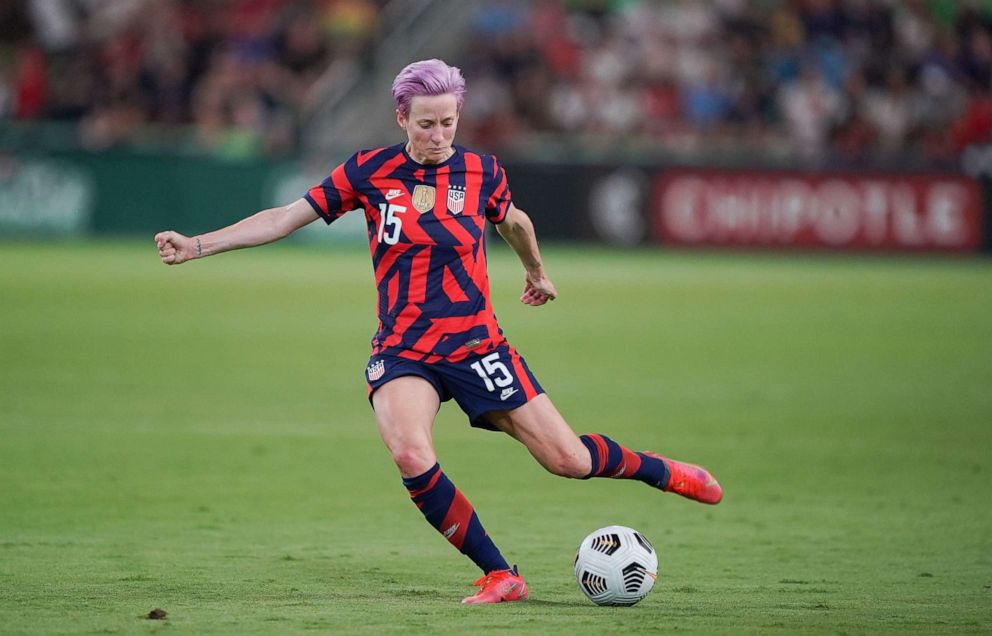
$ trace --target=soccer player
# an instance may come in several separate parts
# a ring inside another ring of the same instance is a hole
[[[392,86],[397,122],[407,140],[393,146],[359,151],[292,204],[261,211],[221,230],[190,237],[168,230],[154,236],[162,262],[173,265],[226,251],[273,242],[320,218],[329,224],[353,208],[364,210],[378,294],[378,326],[366,372],[368,392],[378,429],[399,470],[410,497],[432,526],[482,570],[477,592],[463,603],[491,603],[525,600],[529,591],[516,566],[510,567],[469,502],[439,465],[432,442],[433,423],[442,402],[454,399],[475,427],[501,431],[520,441],[543,467],[555,475],[580,479],[596,477],[640,480],[651,487],[712,505],[722,500],[722,488],[705,469],[645,451],[634,452],[602,434],[576,435],[551,402],[521,356],[503,337],[490,300],[484,243],[485,223],[491,223],[520,258],[526,276],[520,302],[539,307],[558,296],[544,268],[531,218],[513,204],[504,168],[493,155],[481,155],[453,143],[465,95],[465,82],[459,70],[435,59],[411,63],[398,74]]]

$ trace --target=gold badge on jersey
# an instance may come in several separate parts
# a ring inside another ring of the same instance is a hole
[[[435,204],[436,192],[435,187],[424,185],[416,185],[411,196],[413,205],[421,214],[433,210]]]

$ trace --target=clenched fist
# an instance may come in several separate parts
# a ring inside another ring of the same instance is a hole
[[[155,239],[162,262],[169,265],[177,265],[200,256],[199,241],[170,230],[161,232],[155,235]]]

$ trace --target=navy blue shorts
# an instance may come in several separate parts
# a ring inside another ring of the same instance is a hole
[[[471,356],[458,362],[441,361],[429,364],[392,355],[374,355],[370,358],[366,373],[370,403],[374,391],[389,381],[402,376],[418,376],[430,382],[437,392],[442,402],[454,399],[461,409],[467,414],[472,426],[492,430],[499,430],[485,419],[485,413],[496,410],[512,410],[525,404],[538,395],[544,392],[522,357],[510,346],[504,343],[492,351]]]

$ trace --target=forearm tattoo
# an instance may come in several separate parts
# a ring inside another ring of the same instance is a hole
[[[201,242],[199,238],[195,238],[196,244],[196,256],[201,258],[202,254],[202,249]]]

